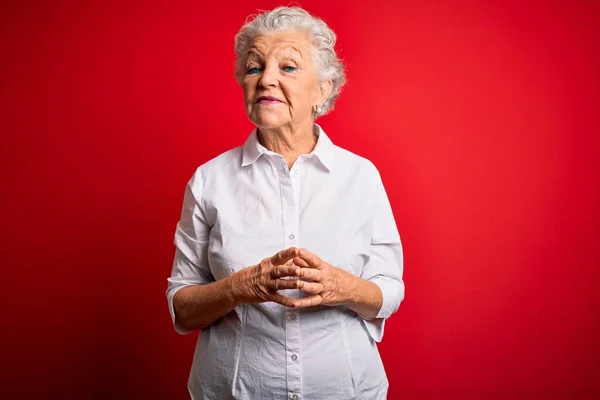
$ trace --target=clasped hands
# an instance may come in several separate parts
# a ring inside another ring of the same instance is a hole
[[[291,247],[263,260],[257,265],[245,268],[231,276],[231,288],[233,296],[241,303],[258,303],[272,301],[288,307],[298,308],[325,305],[333,306],[350,302],[353,294],[357,287],[357,277],[342,269],[333,266],[307,250]],[[299,289],[308,293],[307,297],[292,299],[278,292],[285,289]]]

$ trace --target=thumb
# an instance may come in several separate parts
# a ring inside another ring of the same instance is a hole
[[[290,247],[292,248],[285,249],[280,251],[272,257],[271,257],[270,261],[272,265],[282,265],[293,259],[298,256],[298,248],[294,247]]]

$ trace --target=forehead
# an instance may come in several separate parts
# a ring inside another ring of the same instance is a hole
[[[264,57],[288,55],[297,55],[304,59],[310,59],[312,45],[308,38],[308,33],[300,32],[290,31],[288,32],[282,32],[274,34],[258,36],[251,41],[248,50],[248,54],[257,53]]]

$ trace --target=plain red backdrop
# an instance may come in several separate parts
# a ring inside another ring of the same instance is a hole
[[[406,300],[389,322],[380,348],[390,382],[390,399],[497,399],[600,398],[600,317],[598,289],[600,282],[600,2],[590,1],[453,1],[306,1],[301,5],[326,20],[339,35],[339,50],[347,66],[348,83],[332,114],[319,121],[336,143],[372,160],[382,173],[404,245]],[[164,295],[174,250],[172,240],[186,182],[198,165],[244,141],[252,127],[244,113],[242,95],[233,78],[233,37],[249,14],[281,4],[274,1],[229,1],[207,2],[3,2],[0,27],[1,147],[2,378],[2,398],[187,398],[186,383],[196,335],[178,336],[172,329]]]

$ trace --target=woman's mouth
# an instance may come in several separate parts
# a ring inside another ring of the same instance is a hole
[[[256,101],[257,104],[265,105],[269,105],[274,104],[281,103],[281,101],[274,97],[268,96],[260,96]]]

